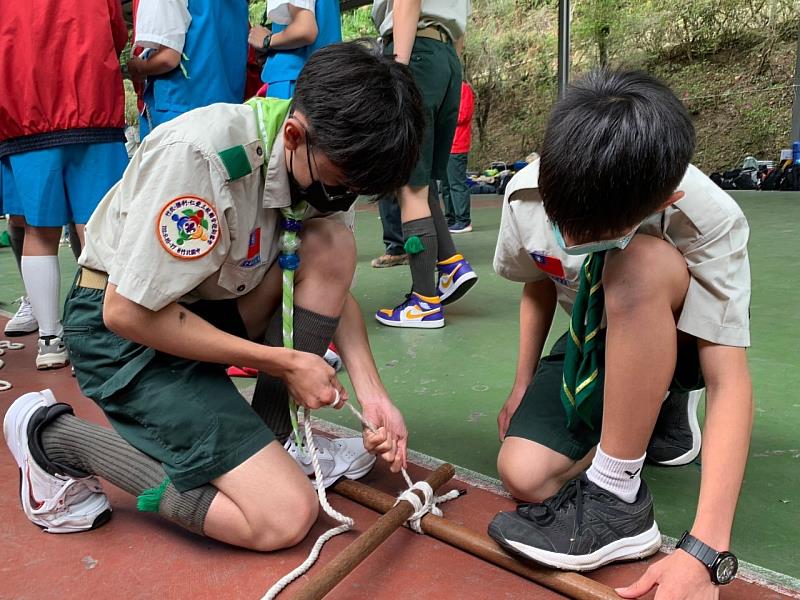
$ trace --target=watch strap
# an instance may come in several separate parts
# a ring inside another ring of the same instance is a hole
[[[681,539],[677,547],[683,550],[698,559],[710,569],[714,564],[719,552],[704,543],[687,532],[686,532]]]

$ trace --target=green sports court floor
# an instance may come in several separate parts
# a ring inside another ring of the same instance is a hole
[[[410,433],[410,448],[496,478],[495,458],[499,447],[495,419],[513,380],[516,359],[519,286],[495,276],[491,264],[499,221],[499,199],[481,200],[473,212],[474,232],[455,237],[460,250],[469,258],[481,278],[475,290],[447,311],[447,326],[440,330],[400,330],[381,327],[371,316],[376,308],[396,305],[410,286],[407,268],[372,269],[368,262],[382,251],[380,223],[374,206],[358,213],[357,226],[359,262],[355,294],[363,309],[376,362],[389,392],[405,416]],[[740,193],[736,195],[751,224],[750,254],[753,279],[752,314],[753,345],[749,355],[755,389],[756,415],[748,466],[735,523],[733,549],[742,560],[800,579],[800,389],[800,193]],[[699,485],[700,465],[669,469],[646,467],[645,476],[655,496],[657,518],[663,534],[677,538],[692,523]],[[0,310],[15,311],[14,301],[23,291],[9,248],[0,251]],[[61,250],[63,293],[70,285],[75,263],[67,247]],[[349,411],[324,410],[318,415],[354,429],[358,426]],[[549,344],[566,328],[565,315],[558,313]]]

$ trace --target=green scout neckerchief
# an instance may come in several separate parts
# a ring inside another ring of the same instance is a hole
[[[282,232],[280,242],[281,253],[277,259],[283,273],[282,290],[282,331],[284,347],[293,349],[294,272],[299,266],[300,260],[297,254],[301,242],[299,236],[307,206],[306,202],[300,202],[297,206],[281,208],[283,218],[281,222]],[[289,112],[290,101],[270,98],[252,98],[246,103],[254,109],[260,137],[265,147],[263,168],[266,176],[266,170],[274,141]],[[302,447],[297,416],[297,405],[290,396],[289,407],[295,440],[298,446]]]
[[[602,276],[605,252],[589,254],[581,267],[579,289],[572,309],[569,333],[567,340],[560,397],[567,414],[567,425],[571,430],[576,424],[576,416],[592,429],[591,418],[592,410],[597,401],[602,401],[602,389],[597,389],[599,342],[598,338],[604,311],[604,295],[602,287]]]

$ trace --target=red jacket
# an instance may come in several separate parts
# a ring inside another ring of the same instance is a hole
[[[471,125],[474,109],[474,94],[470,85],[466,82],[462,82],[461,91],[461,98],[459,110],[457,126],[452,144],[451,154],[456,154],[469,153],[471,146]]]
[[[91,143],[124,140],[124,94],[118,57],[127,42],[128,32],[123,18],[120,0],[0,0],[0,103],[0,156],[72,143]]]

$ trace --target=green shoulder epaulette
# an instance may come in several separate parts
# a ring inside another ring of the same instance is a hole
[[[251,173],[253,169],[245,149],[243,145],[238,145],[219,152],[218,155],[222,162],[228,174],[228,181],[236,180]]]

